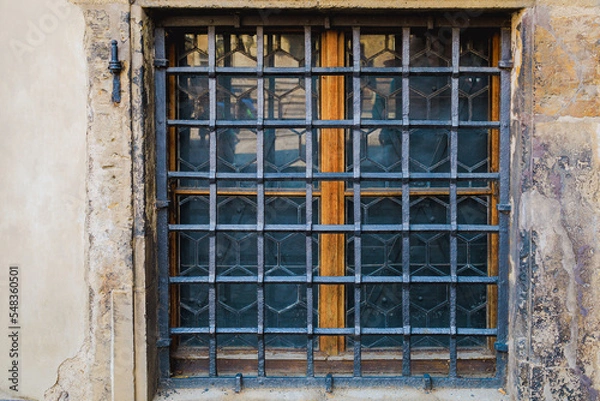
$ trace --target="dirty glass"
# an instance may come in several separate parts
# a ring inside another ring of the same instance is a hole
[[[400,121],[395,128],[384,124],[358,128],[360,154],[355,158],[354,131],[345,128],[345,142],[338,148],[325,149],[320,146],[321,131],[308,129],[304,121],[310,107],[313,121],[319,120],[321,97],[319,76],[312,77],[312,92],[307,100],[305,75],[264,74],[261,90],[257,75],[228,72],[216,74],[216,121],[231,126],[215,129],[216,174],[237,174],[239,178],[217,180],[216,224],[250,227],[246,230],[219,231],[216,236],[216,274],[221,277],[256,277],[262,257],[265,277],[304,276],[309,252],[315,275],[319,275],[319,234],[309,235],[312,250],[307,252],[307,233],[301,230],[264,233],[264,256],[258,254],[256,225],[259,207],[257,171],[276,174],[320,173],[319,159],[335,153],[342,154],[347,174],[360,167],[361,173],[402,174],[404,154],[408,156],[408,171],[430,177],[410,180],[409,223],[416,225],[449,225],[451,210],[455,206],[458,225],[489,225],[489,181],[475,179],[459,180],[456,204],[451,206],[449,179],[431,179],[434,174],[449,174],[451,166],[452,77],[450,73],[425,69],[452,66],[452,47],[439,42],[439,31],[416,28],[410,34],[408,60],[403,59],[402,31],[365,33],[360,36],[360,66],[368,68],[393,68],[405,66],[424,69],[409,75],[407,93],[403,93],[402,74],[372,73],[360,76],[360,121]],[[410,277],[450,276],[451,232],[411,232],[406,242],[401,231],[361,232],[360,271],[364,277],[403,276],[403,247],[408,247]],[[346,181],[342,205],[346,225],[403,225],[402,180],[381,178],[360,179],[360,222],[354,221],[356,207],[352,181]],[[309,309],[315,323],[322,306],[307,301],[306,283],[271,283],[264,286],[264,325],[269,328],[306,328]],[[294,179],[264,179],[264,224],[307,226],[306,181]],[[405,324],[401,282],[362,285],[360,290],[361,328],[402,328]],[[225,283],[217,284],[217,328],[255,328],[259,323],[257,282]],[[411,282],[409,300],[410,326],[422,328],[449,328],[452,305],[448,283]],[[171,90],[177,120],[208,121],[210,104],[209,77],[204,72],[173,75]],[[174,128],[177,172],[208,172],[210,167],[210,134],[208,126]],[[490,128],[460,128],[456,130],[457,173],[486,173],[491,171],[491,146]],[[458,119],[465,122],[491,121],[490,75],[462,75],[458,83]],[[221,32],[216,34],[215,57],[216,67],[257,68],[257,34]],[[305,65],[304,33],[265,33],[262,65],[266,68],[299,68]],[[179,189],[193,189],[191,194],[177,195],[175,218],[179,224],[209,225],[209,181],[184,177],[176,182]],[[456,236],[458,276],[487,276],[490,239],[487,233],[459,232]],[[177,233],[177,276],[208,276],[209,235],[205,232]],[[458,285],[456,304],[456,325],[465,328],[487,328],[488,289],[484,284]],[[208,327],[208,284],[183,284],[178,288],[180,327]],[[203,33],[183,33],[175,51],[177,67],[200,67],[209,65],[208,35]],[[465,33],[460,40],[460,66],[483,67],[491,65],[490,36]],[[402,335],[373,335],[362,338],[363,348],[402,347]],[[306,348],[306,335],[269,335],[268,346],[289,348]],[[219,335],[219,346],[257,347],[257,336],[250,334]],[[448,347],[448,336],[413,335],[411,347]],[[263,91],[263,121],[302,121],[292,126],[262,129],[253,125],[259,117],[259,90]],[[347,232],[345,242],[346,275],[355,275],[355,235]],[[354,95],[351,76],[347,75],[344,87],[345,116],[352,120]],[[345,303],[346,327],[354,327],[355,297],[349,289]],[[312,223],[319,224],[320,185],[318,180],[313,183]],[[181,335],[181,342],[187,345],[207,345],[207,334]],[[430,122],[408,128],[408,141],[403,140],[403,112],[412,121],[421,120]],[[484,346],[485,337],[461,337],[461,346]],[[349,34],[345,49],[347,66],[353,64],[352,43]],[[318,66],[318,34],[311,42],[313,63]],[[263,149],[263,166],[258,166],[257,149]],[[248,121],[244,128],[228,123]]]

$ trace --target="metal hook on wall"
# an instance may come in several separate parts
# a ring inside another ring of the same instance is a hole
[[[109,62],[108,68],[113,75],[113,82],[112,101],[118,104],[121,100],[121,96],[120,73],[122,69],[122,65],[118,58],[118,49],[116,40],[111,40],[111,59]]]

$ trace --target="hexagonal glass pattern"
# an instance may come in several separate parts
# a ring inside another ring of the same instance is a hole
[[[308,177],[319,172],[319,161],[330,152],[343,153],[343,172],[380,173],[384,179],[359,179],[361,196],[354,198],[352,180],[346,180],[344,199],[338,206],[345,224],[359,227],[359,238],[349,231],[344,232],[344,274],[354,276],[359,260],[362,277],[401,277],[406,266],[411,277],[426,281],[423,277],[445,278],[452,274],[451,243],[456,242],[456,274],[460,277],[485,277],[490,274],[489,259],[491,236],[485,232],[414,231],[386,230],[385,225],[401,226],[408,217],[410,225],[450,225],[453,207],[458,225],[487,225],[490,220],[489,180],[457,180],[457,205],[451,205],[449,180],[411,178],[409,210],[403,210],[401,191],[406,188],[400,179],[385,179],[403,172],[403,127],[384,126],[358,127],[359,166],[354,164],[354,131],[344,127],[344,144],[338,149],[323,148],[323,129],[307,127],[306,116],[310,107],[313,120],[319,120],[321,99],[329,94],[320,93],[321,79],[318,73],[310,77],[313,89],[307,101],[305,74],[228,72],[216,75],[216,152],[211,155],[210,131],[208,127],[210,98],[208,74],[180,73],[170,76],[170,93],[176,104],[174,119],[198,121],[197,127],[174,127],[176,168],[180,172],[209,173],[212,160],[218,174],[230,176],[217,179],[215,249],[210,248],[211,233],[206,230],[177,232],[177,275],[184,277],[208,277],[210,255],[214,252],[217,277],[233,280],[240,277],[254,280],[262,269],[266,278],[306,277],[307,261],[314,276],[321,274],[319,263],[328,254],[318,246],[325,233],[311,232],[307,225],[306,186],[313,186],[311,225],[319,225],[324,202],[320,180]],[[451,38],[447,29],[411,28],[408,65],[421,71],[407,75],[376,72],[360,75],[360,119],[367,122],[390,120],[397,123],[406,112],[411,121],[430,121],[408,129],[408,171],[423,174],[449,173],[454,145],[458,174],[491,172],[491,130],[478,128],[457,128],[455,145],[451,143],[451,114],[453,98],[458,100],[459,121],[490,121],[492,110],[491,91],[493,77],[483,74],[460,74],[457,92],[452,93],[452,74],[430,69],[452,67]],[[360,304],[355,304],[355,286],[346,284],[344,327],[354,327],[356,308],[360,308],[361,328],[402,328],[406,323],[402,312],[408,309],[411,328],[450,328],[451,309],[456,307],[456,328],[487,328],[489,287],[480,283],[456,285],[456,305],[451,304],[451,286],[445,283],[411,282],[407,287],[401,283],[367,284],[360,285]],[[318,326],[318,316],[327,305],[318,305],[319,284],[312,285],[313,305],[308,305],[306,283],[264,282],[264,327],[305,329],[309,323]],[[216,285],[216,327],[257,329],[261,291],[256,282],[222,282]],[[386,68],[402,67],[402,32],[384,33],[366,31],[360,35],[361,67]],[[305,42],[303,33],[273,33],[264,28],[264,68],[302,68],[305,64]],[[216,67],[257,68],[257,35],[253,33],[225,33],[217,30],[215,48]],[[208,226],[210,213],[209,179],[181,178],[175,181],[177,188],[199,193],[177,196],[177,224]],[[208,284],[178,284],[179,327],[208,327]],[[485,67],[493,64],[489,30],[469,29],[460,33],[460,66]],[[208,37],[205,33],[179,34],[176,66],[208,67]],[[265,346],[275,348],[306,348],[307,335],[272,334],[265,336]],[[258,347],[256,334],[221,334],[217,337],[218,347]],[[396,335],[371,335],[361,337],[362,348],[402,347],[403,337]],[[411,347],[450,348],[449,335],[411,335]],[[353,120],[354,100],[352,76],[345,74],[343,118]],[[456,344],[466,347],[483,346],[488,339],[483,336],[459,336]],[[181,335],[181,344],[208,346],[208,335]],[[319,35],[313,31],[312,65],[319,67]],[[264,121],[285,121],[281,128],[255,125],[261,113]],[[352,66],[352,45],[349,34],[345,43],[346,65]],[[254,176],[259,171],[280,176],[265,179]],[[260,78],[264,109],[258,113]],[[307,149],[313,148],[312,165],[307,167]],[[263,205],[258,205],[260,184],[265,192]],[[279,225],[279,229],[260,231],[261,226]],[[355,205],[360,215],[360,222],[354,222]],[[384,228],[361,232],[363,226]],[[461,195],[465,189],[474,190],[474,195]],[[262,167],[257,156],[260,148],[263,154]],[[308,133],[312,133],[312,143],[307,145]],[[310,310],[314,321],[307,322]]]

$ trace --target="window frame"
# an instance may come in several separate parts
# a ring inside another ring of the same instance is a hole
[[[168,148],[169,125],[166,98],[169,74],[177,69],[168,67],[165,43],[165,28],[184,26],[209,26],[209,37],[219,25],[235,27],[240,25],[240,17],[216,16],[169,17],[162,20],[155,32],[156,69],[155,74],[156,93],[157,171],[156,175],[157,225],[158,244],[157,253],[159,272],[159,337],[158,341],[160,377],[164,385],[170,387],[195,387],[217,382],[230,383],[232,376],[222,377],[217,376],[216,361],[210,368],[210,374],[205,378],[172,378],[170,374],[171,341],[170,316],[174,315],[169,310],[169,282],[173,282],[169,269],[173,246],[169,246],[171,234],[178,229],[169,221],[168,206],[169,202],[168,179],[177,175],[171,173],[174,166],[168,166]],[[496,374],[492,377],[459,377],[456,373],[456,355],[450,359],[450,376],[433,378],[436,386],[445,387],[495,387],[503,384],[505,378],[508,301],[507,283],[508,269],[508,216],[505,212],[509,210],[510,69],[510,32],[507,16],[493,16],[477,18],[476,24],[501,28],[500,46],[501,52],[497,67],[487,67],[488,72],[498,79],[499,107],[496,112],[499,123],[494,125],[499,137],[498,174],[493,190],[498,192],[499,203],[488,206],[497,220],[492,232],[498,235],[497,247],[492,246],[492,253],[496,253],[498,270],[495,282],[497,286],[497,307],[491,306],[489,313],[497,312],[496,349]],[[455,46],[462,27],[455,26],[441,18],[386,17],[373,20],[365,16],[366,22],[355,22],[358,18],[345,16],[334,18],[317,16],[300,17],[305,33],[310,39],[311,25],[351,27],[354,36],[360,35],[360,26],[376,26],[394,23],[403,27],[432,26],[447,27],[452,33]],[[410,374],[410,369],[404,370],[402,376],[384,377],[361,377],[359,348],[353,377],[335,376],[336,386],[422,385],[424,378]],[[244,377],[244,387],[257,387],[267,383],[276,386],[326,386],[333,376],[317,376],[308,374],[301,377],[271,377],[264,374],[264,348],[262,372],[259,364],[258,377]],[[261,15],[249,13],[244,23],[262,33],[262,27],[267,25]],[[354,118],[346,123],[348,130],[360,132],[361,119],[354,109]],[[214,271],[208,278],[210,303],[214,303],[216,278]],[[216,196],[216,168],[212,166],[209,175],[211,196]],[[278,19],[271,17],[268,23],[278,26],[295,24],[295,18]],[[215,84],[215,60],[207,69],[212,91]],[[453,63],[451,75],[453,82],[466,70]],[[215,143],[216,119],[212,116],[208,124],[211,134],[211,143]],[[349,67],[359,79],[353,79],[353,85],[360,85],[360,64]],[[449,129],[456,132],[460,125],[457,114],[453,116]],[[404,366],[411,366],[410,345],[408,352],[403,352]],[[407,65],[398,71],[400,77],[411,76]],[[455,290],[458,279],[455,272],[450,278],[450,284]],[[216,343],[210,346],[210,358],[216,358]],[[215,230],[216,218],[211,218],[210,230]],[[456,197],[456,171],[453,172],[454,192]],[[407,129],[413,122],[405,121],[401,127]],[[209,333],[214,334],[215,326],[213,321]],[[451,231],[456,232],[456,220]],[[305,82],[308,88],[310,78]],[[309,65],[307,70],[314,68]]]

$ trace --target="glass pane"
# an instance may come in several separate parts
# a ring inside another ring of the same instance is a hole
[[[458,249],[457,260],[458,265],[457,267],[459,275],[468,275],[487,276],[488,272],[487,266],[488,260],[488,234],[484,233],[472,233],[462,232],[457,235],[457,245]],[[457,202],[457,220],[458,224],[487,224],[488,220],[488,203],[486,197],[460,197]]]
[[[179,256],[180,260],[179,267],[179,275],[184,276],[204,276],[208,275],[208,271],[209,239],[207,233],[179,233],[178,237],[179,241]]]
[[[450,307],[449,296],[449,286],[445,284],[413,284],[411,287],[410,299],[411,303],[410,313],[411,321],[411,325],[415,327],[426,328],[436,328],[449,327],[450,323],[449,318]],[[430,336],[434,342],[437,336]]]
[[[361,131],[360,145],[360,168],[362,173],[390,173],[402,171],[402,130],[393,128],[376,128],[372,129],[366,129]],[[362,188],[390,188],[399,187],[402,185],[401,181],[365,180],[361,182]],[[353,134],[347,131],[346,138],[346,157],[347,171],[350,172],[354,170],[353,162],[354,158],[353,149]]]
[[[492,52],[491,45],[491,38],[494,33],[499,34],[498,30],[490,29],[469,28],[461,30],[460,51],[460,65],[475,67],[486,67],[491,65],[491,56]]]
[[[479,76],[461,76],[459,80],[459,119],[462,121],[486,121],[490,119],[489,94],[489,88],[490,78]]]
[[[361,290],[361,327],[368,328],[398,328],[403,326],[402,311],[402,284],[380,284],[378,285],[362,285]],[[362,338],[361,345],[365,348],[388,347],[397,347],[402,345],[403,341],[402,336],[390,336],[370,335]],[[347,298],[349,303],[349,307],[346,314],[347,327],[354,327],[354,295],[350,290]]]
[[[399,77],[380,77],[375,76],[361,79],[361,119],[387,120],[402,119],[402,79]],[[347,97],[347,109],[350,114],[352,111],[352,92]]]
[[[222,129],[217,131],[217,172],[222,173],[256,173],[256,133],[254,130],[242,128],[240,129],[232,128],[230,129]],[[224,187],[256,187],[256,181],[220,181],[219,186]]]
[[[409,168],[411,172],[428,173],[438,173],[449,172],[450,167],[449,150],[449,131],[442,129],[415,129],[410,132]],[[413,186],[447,186],[447,183],[437,182],[417,181],[411,184]]]
[[[458,134],[457,165],[458,173],[486,173],[490,171],[490,145],[489,130],[481,129],[459,129]],[[490,185],[485,181],[466,181],[460,180],[457,185],[461,187],[484,187]]]
[[[306,284],[274,284],[265,286],[265,322],[267,328],[306,328],[307,319]],[[277,336],[271,336],[268,346],[281,347],[302,348],[306,347],[306,335],[279,335]]]
[[[264,63],[266,67],[289,67],[296,68],[304,66],[305,52],[305,45],[304,34],[283,33],[285,34],[271,34],[265,35],[264,44],[265,42],[265,59]]]
[[[209,322],[208,299],[208,285],[204,284],[182,284],[177,287],[173,287],[174,291],[178,289],[179,295],[180,327],[194,327],[203,328],[208,327]],[[195,346],[208,344],[208,335],[196,335],[182,338],[182,345]]]
[[[361,56],[361,65],[369,67],[393,67],[402,65],[402,38],[401,34],[364,34],[360,36]],[[349,51],[351,52],[351,47]]]
[[[306,131],[301,128],[296,129],[274,129],[265,130],[264,138],[265,142],[264,150],[265,164],[265,172],[294,173],[304,173],[306,169]],[[298,186],[305,186],[300,182]],[[286,186],[291,183],[286,183]]]
[[[216,63],[218,67],[256,67],[256,60],[257,50],[256,35],[236,34],[216,34]]]
[[[182,224],[208,224],[209,220],[209,200],[208,196],[181,196],[179,199],[179,216],[180,214],[179,222]]]
[[[178,101],[177,118],[182,119],[209,120],[209,100],[208,77],[195,75],[180,75],[176,77],[177,87],[177,97]]]
[[[177,66],[208,66],[208,36],[204,33],[188,33],[183,36],[183,47],[179,56],[176,61]]]
[[[217,119],[232,120],[254,120],[257,118],[256,107],[256,95],[257,82],[256,78],[248,78],[232,76],[226,76],[220,75],[217,80]]]
[[[266,119],[305,119],[305,101],[304,78],[278,78],[270,77],[265,79],[265,107],[264,114]]]
[[[415,120],[451,120],[451,78],[447,76],[425,76],[411,76],[409,80],[410,96],[410,103],[409,118]]]
[[[447,28],[426,29],[422,28],[411,28],[410,43],[410,65],[416,67],[446,67],[451,66],[452,54],[452,49],[451,40],[452,36],[451,29]]]

